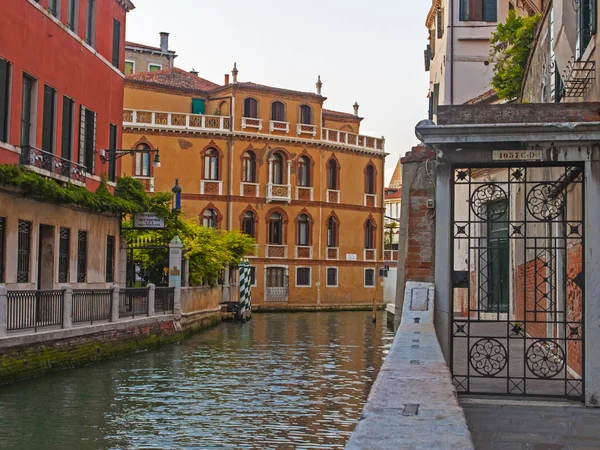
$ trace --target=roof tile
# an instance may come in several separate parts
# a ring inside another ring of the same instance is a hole
[[[163,86],[178,89],[208,92],[220,87],[220,85],[178,68],[168,68],[160,71],[152,72],[141,72],[129,75],[125,78],[129,81]]]

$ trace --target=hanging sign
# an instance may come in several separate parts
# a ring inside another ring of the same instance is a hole
[[[145,212],[147,213],[138,213],[134,215],[134,228],[143,229],[165,229],[165,221],[164,217],[159,215],[155,213]]]
[[[542,150],[498,150],[493,152],[493,160],[502,161],[506,161],[508,160],[513,161],[517,160],[522,161],[541,161],[543,158]]]

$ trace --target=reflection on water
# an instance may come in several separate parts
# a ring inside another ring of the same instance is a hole
[[[0,448],[36,449],[141,448],[342,448],[355,425],[393,336],[386,328],[383,312],[374,326],[368,312],[337,312],[333,313],[255,314],[249,324],[224,324],[187,340],[181,344],[80,369],[61,372],[0,389]]]

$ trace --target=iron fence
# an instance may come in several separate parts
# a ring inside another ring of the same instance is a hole
[[[72,323],[79,323],[90,322],[92,325],[95,321],[110,320],[112,307],[112,292],[109,288],[108,290],[73,290]]]
[[[128,288],[126,289],[121,289],[119,295],[119,318],[125,317],[148,316],[149,296],[149,288]]]
[[[27,165],[46,170],[54,174],[63,176],[69,179],[85,183],[86,179],[86,170],[84,166],[37,148],[29,146],[21,146],[21,156],[20,160],[21,164]]]
[[[155,312],[165,314],[174,312],[174,307],[175,287],[156,287],[155,292]]]
[[[63,326],[64,290],[48,290],[46,291],[9,291],[7,294],[7,330],[12,330],[37,329],[42,327],[55,326]]]

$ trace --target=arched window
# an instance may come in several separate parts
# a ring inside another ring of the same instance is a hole
[[[337,237],[338,225],[337,221],[335,217],[329,217],[327,225],[327,246],[331,248],[338,248],[338,241]]]
[[[218,109],[219,114],[226,116],[228,116],[230,115],[230,111],[229,104],[227,101],[224,101],[220,102]]]
[[[369,164],[366,169],[365,180],[365,193],[371,195],[375,194],[375,176],[374,169],[373,165]]]
[[[258,103],[256,99],[252,98],[246,98],[244,102],[244,117],[251,118],[257,118],[258,116]]]
[[[310,172],[310,159],[306,156],[301,156],[298,161],[298,186],[305,187],[311,187]]]
[[[253,151],[247,150],[249,151],[244,152],[243,157],[243,169],[242,180],[243,182],[254,183],[256,182],[256,157]]]
[[[272,245],[283,245],[283,220],[282,215],[276,212],[270,216],[269,221],[268,239],[268,243]]]
[[[202,221],[203,219],[203,226],[207,228],[218,228],[218,216],[217,212],[213,209],[206,209],[203,214]]]
[[[251,211],[246,211],[242,218],[242,232],[252,237],[255,237],[255,214]]]
[[[284,167],[284,158],[281,153],[278,152],[273,155],[272,160],[272,183],[277,185],[281,185],[285,184]]]
[[[300,123],[303,124],[307,124],[309,125],[313,123],[312,116],[312,109],[310,106],[306,105],[302,105],[300,108]]]
[[[338,190],[338,167],[337,163],[334,159],[330,159],[328,163],[328,190]]]
[[[368,249],[374,249],[375,247],[375,225],[371,219],[368,219],[366,224],[365,227],[365,248]]]
[[[302,246],[310,246],[310,220],[307,214],[301,214],[298,218],[297,241],[297,245]]]
[[[204,161],[204,180],[219,180],[219,155],[216,149],[210,148],[205,152]]]
[[[283,103],[278,101],[272,103],[272,115],[271,120],[275,121],[279,121],[281,122],[285,121],[285,108]]]
[[[135,168],[134,172],[135,176],[147,177],[151,176],[151,163],[150,146],[144,143],[140,143],[135,149],[144,152],[142,153],[135,153]]]

